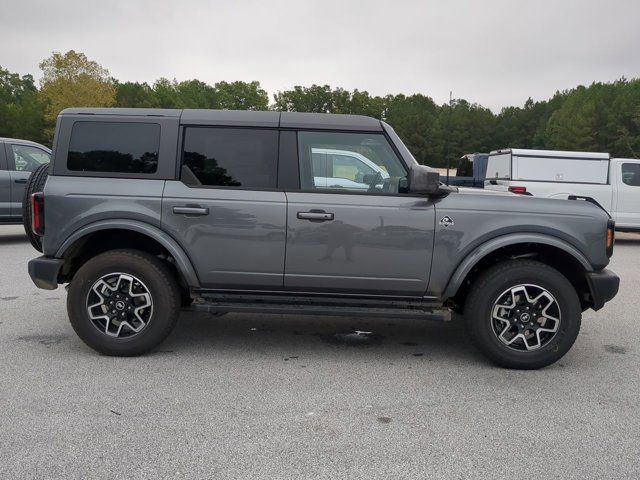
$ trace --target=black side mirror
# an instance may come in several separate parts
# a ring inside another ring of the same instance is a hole
[[[422,165],[412,165],[410,168],[408,178],[408,190],[410,194],[428,195],[432,195],[437,193],[439,189],[439,173],[435,170],[429,167]]]

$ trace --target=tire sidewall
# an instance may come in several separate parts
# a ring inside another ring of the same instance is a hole
[[[571,283],[558,272],[541,264],[542,265],[517,265],[492,277],[486,285],[481,295],[477,296],[470,306],[476,313],[472,314],[470,334],[478,336],[473,341],[489,357],[501,365],[512,368],[539,368],[551,364],[566,354],[573,344],[580,330],[581,318],[581,310],[577,295]],[[559,330],[548,344],[534,351],[516,351],[501,342],[493,330],[491,317],[494,302],[507,290],[521,284],[532,284],[542,287],[551,293],[558,303],[561,312]]]
[[[155,266],[143,258],[136,257],[118,259],[113,255],[100,255],[87,263],[77,272],[70,285],[67,300],[67,305],[70,321],[77,334],[87,345],[101,353],[112,355],[139,355],[154,347],[168,335],[179,313],[176,301],[179,297],[155,270]],[[117,338],[111,337],[100,331],[89,317],[87,309],[87,297],[92,287],[99,278],[112,273],[125,273],[136,277],[146,285],[152,300],[153,310],[147,326],[139,333],[129,337]]]

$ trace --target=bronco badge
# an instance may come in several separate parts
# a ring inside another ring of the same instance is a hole
[[[452,226],[454,225],[454,221],[448,216],[444,216],[439,222],[441,226],[447,227]]]

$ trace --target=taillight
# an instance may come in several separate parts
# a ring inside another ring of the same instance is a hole
[[[39,192],[32,194],[31,198],[32,214],[32,230],[36,235],[40,236],[44,235],[45,226],[44,209],[44,196],[42,192]]]
[[[513,193],[518,194],[526,194],[527,192],[527,188],[524,186],[509,186],[508,190]]]
[[[609,218],[607,226],[606,243],[606,252],[608,257],[612,257],[615,240],[615,221]]]

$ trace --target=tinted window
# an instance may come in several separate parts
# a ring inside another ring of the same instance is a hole
[[[386,194],[402,193],[406,184],[406,170],[383,134],[369,133],[307,132],[298,132],[298,137],[301,189],[305,190],[320,189],[342,190]]]
[[[278,132],[274,130],[191,127],[186,129],[184,143],[184,152],[181,180],[190,186],[209,186],[259,188],[276,188]]]
[[[47,152],[36,147],[24,145],[11,144],[14,161],[14,169],[18,171],[24,171],[31,172],[37,169],[40,165],[50,163],[50,156]]]
[[[158,156],[160,137],[160,125],[149,123],[81,122],[76,122],[73,127],[69,148],[67,168],[73,171],[104,172],[142,174],[151,174],[156,172],[158,164]]]
[[[632,186],[640,187],[640,164],[623,163],[622,166],[622,179],[625,184]]]

